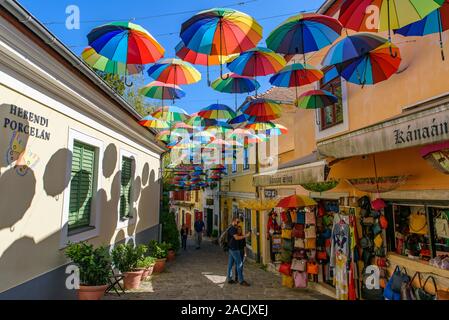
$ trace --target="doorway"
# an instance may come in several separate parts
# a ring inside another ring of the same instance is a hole
[[[206,209],[206,218],[207,222],[206,231],[208,237],[211,237],[213,228],[213,209]]]

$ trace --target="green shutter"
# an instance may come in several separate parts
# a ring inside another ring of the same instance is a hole
[[[72,160],[70,193],[69,212],[68,227],[69,231],[79,228],[85,227],[90,225],[91,205],[94,189],[95,165],[95,147],[90,146],[74,140]]]
[[[123,218],[130,217],[131,190],[132,182],[132,170],[133,160],[130,158],[124,157],[122,158],[121,179],[121,183],[120,206],[120,217]]]

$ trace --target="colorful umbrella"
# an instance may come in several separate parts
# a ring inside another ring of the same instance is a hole
[[[251,77],[241,76],[234,73],[226,73],[224,79],[225,77],[224,81],[221,77],[212,82],[211,88],[217,91],[226,93],[235,94],[235,106],[237,110],[237,94],[242,93],[248,93],[257,90],[260,86],[259,82]]]
[[[322,108],[338,103],[338,98],[330,92],[323,90],[311,90],[301,94],[298,99],[295,103],[295,105],[303,109],[315,109]]]
[[[170,130],[162,130],[164,131],[160,131],[156,136],[156,140],[157,139],[164,142],[168,143],[169,142],[171,137],[171,134]]]
[[[183,121],[187,120],[189,116],[186,111],[180,108],[173,106],[165,106],[159,108],[155,111],[152,114],[153,117],[164,120],[172,122],[176,122]]]
[[[318,204],[311,198],[307,196],[301,195],[294,195],[287,197],[283,198],[277,203],[276,207],[287,208],[299,208],[309,206],[314,206]]]
[[[306,64],[295,63],[286,66],[280,71],[274,75],[270,79],[270,83],[275,86],[280,87],[295,87],[296,93],[296,98],[298,98],[298,87],[312,83],[318,81],[323,78],[324,75],[322,71],[310,65]]]
[[[239,114],[234,118],[228,121],[229,124],[240,124],[249,121],[249,120],[251,117],[243,113],[239,112]]]
[[[141,88],[139,91],[140,94],[146,97],[156,99],[161,99],[163,104],[163,99],[179,99],[185,96],[185,93],[180,87],[171,85],[158,81],[154,81]]]
[[[305,54],[311,52],[317,51],[333,43],[340,35],[342,30],[342,26],[339,21],[331,17],[319,14],[306,13],[294,16],[289,18],[271,32],[266,41],[267,47],[278,53],[287,54],[303,54],[305,63]]]
[[[248,15],[233,9],[217,8],[212,9],[200,12],[189,19],[182,24],[180,36],[186,47],[196,52],[203,53],[210,56],[217,56],[221,57],[243,52],[255,47],[262,37],[262,28],[253,18]],[[222,68],[223,61],[220,61],[220,76],[223,77]]]
[[[149,115],[147,116],[146,116],[141,120],[139,122],[140,125],[151,128],[158,129],[168,129],[170,126],[169,122],[168,122],[163,119],[160,119]]]
[[[405,26],[401,28],[393,31],[396,33],[400,34],[404,36],[423,36],[438,33],[439,38],[442,60],[445,60],[443,45],[442,33],[447,30],[449,30],[449,0],[444,0],[442,7],[432,12],[423,19]]]
[[[213,104],[209,106],[200,110],[198,113],[199,116],[204,118],[207,119],[224,120],[228,120],[234,118],[236,115],[234,111],[232,109],[227,106],[223,104]]]
[[[269,136],[278,136],[289,133],[288,132],[288,130],[285,126],[278,124],[274,124],[275,126],[275,128],[270,129],[266,131],[266,134]]]
[[[263,122],[273,120],[279,118],[281,113],[281,108],[279,103],[273,100],[261,98],[257,98],[249,101],[243,105],[241,111],[245,114],[249,116],[256,117],[257,122]]]
[[[179,85],[190,84],[195,83],[201,80],[201,75],[199,71],[195,69],[193,65],[189,63],[179,59],[164,59],[153,65],[148,69],[148,75],[154,79],[165,83],[175,85]]]
[[[405,26],[422,19],[432,12],[438,9],[442,4],[442,0],[345,0],[341,6],[339,14],[339,20],[344,27],[357,31],[367,31],[371,32],[384,31],[388,31],[388,40],[391,44],[391,30],[398,29]],[[393,49],[389,54],[394,55]]]
[[[86,47],[83,51],[81,55],[83,60],[92,68],[103,72],[111,74],[124,75],[131,74],[129,75],[137,74],[143,71],[144,68],[143,65],[137,64],[127,64],[111,60],[103,56],[98,54],[94,49],[90,47]]]
[[[153,38],[149,32],[139,25],[128,22],[113,22],[95,28],[87,35],[89,46],[93,48],[97,53],[113,61],[120,62],[127,65],[138,64],[142,65],[146,64],[153,63],[163,57],[165,51],[163,47]]]
[[[250,123],[245,126],[245,128],[250,129],[256,131],[266,131],[271,129],[276,128],[275,124],[271,123],[273,122],[265,121],[267,122],[258,122]]]

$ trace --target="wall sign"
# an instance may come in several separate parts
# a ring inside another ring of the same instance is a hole
[[[266,189],[265,188],[264,193],[265,198],[275,198],[277,195],[277,190],[275,189]]]
[[[26,110],[22,108],[15,105],[10,105],[10,110],[9,114],[17,118],[19,118],[22,120],[16,120],[15,118],[7,117],[3,118],[3,127],[11,130],[16,132],[25,134],[29,136],[48,141],[50,140],[50,132],[46,131],[49,125],[49,119],[42,116]]]

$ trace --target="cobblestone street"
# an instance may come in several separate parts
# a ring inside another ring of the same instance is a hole
[[[174,262],[167,263],[165,272],[151,276],[150,280],[141,283],[141,289],[129,291],[120,297],[110,292],[104,299],[180,299],[212,299],[239,300],[252,299],[256,300],[265,299],[283,300],[292,299],[310,300],[329,299],[328,297],[310,289],[289,289],[281,286],[281,278],[270,272],[264,270],[256,263],[245,262],[244,273],[245,278],[252,286],[244,287],[237,284],[227,284],[226,279],[227,255],[218,245],[212,244],[209,240],[204,241],[201,249],[196,250],[192,240],[189,240],[187,251],[180,251]]]

